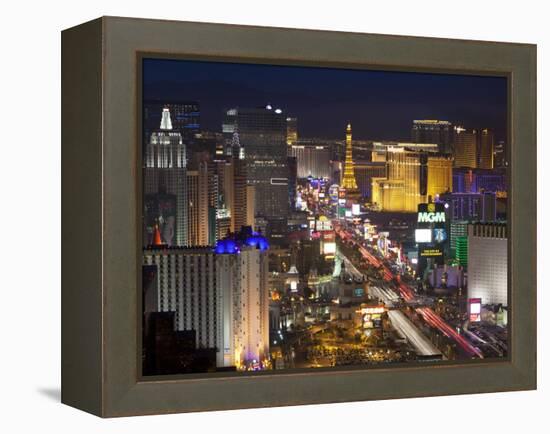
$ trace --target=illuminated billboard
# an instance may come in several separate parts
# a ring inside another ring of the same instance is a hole
[[[468,304],[469,318],[470,322],[480,322],[481,320],[481,298],[472,298],[468,299]]]
[[[327,218],[325,215],[318,217],[320,218],[315,221],[315,229],[322,232],[327,231],[331,231],[333,230],[332,221]]]
[[[415,242],[418,243],[431,243],[432,241],[432,231],[429,229],[416,229],[415,232]]]
[[[442,257],[443,255],[443,250],[437,247],[428,247],[424,248],[421,248],[419,252],[420,256],[423,257],[435,258]]]
[[[418,222],[420,223],[424,222],[425,223],[434,223],[439,222],[444,223],[445,221],[445,213],[443,212],[419,212],[418,215]]]
[[[338,199],[339,186],[335,184],[334,184],[329,187],[329,195],[330,199],[334,202],[336,202]]]
[[[335,240],[335,232],[333,231],[326,231],[322,233],[322,238],[324,242],[334,242]]]
[[[422,272],[427,265],[432,264],[436,264],[440,265],[444,263],[448,237],[447,229],[446,227],[448,223],[446,217],[445,204],[431,202],[418,204],[417,225],[415,232],[415,240],[418,244],[418,253],[417,272]]]
[[[360,205],[358,204],[352,204],[352,214],[355,215],[359,215],[361,213],[360,210]]]
[[[336,252],[336,244],[333,242],[327,242],[323,243],[323,254],[326,255],[334,255]]]
[[[447,240],[447,231],[443,228],[434,228],[433,231],[433,238],[436,243],[441,243]]]
[[[382,315],[385,311],[384,306],[370,306],[361,309],[362,321],[362,325],[363,329],[367,329],[368,330],[382,327]]]
[[[426,204],[419,204],[418,208],[417,223],[446,223],[446,217],[444,205],[441,203],[428,203]]]

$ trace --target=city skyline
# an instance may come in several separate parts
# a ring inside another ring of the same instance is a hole
[[[142,320],[144,376],[207,372],[252,371],[463,360],[507,357],[508,351],[507,239],[508,163],[503,142],[498,140],[498,119],[506,110],[505,85],[496,78],[321,68],[287,67],[144,59],[143,102]],[[451,106],[458,117],[443,115]],[[159,77],[166,89],[158,89]]]
[[[505,77],[344,69],[330,68],[155,59],[144,59],[143,64],[143,100],[174,101],[198,101],[201,106],[201,123],[204,130],[218,131],[222,121],[223,110],[232,107],[260,107],[270,104],[300,119],[298,129],[302,137],[337,139],[341,137],[341,127],[349,122],[355,125],[354,132],[357,139],[410,141],[412,119],[443,119],[461,123],[470,128],[493,128],[497,140],[506,142],[507,102],[507,81]]]

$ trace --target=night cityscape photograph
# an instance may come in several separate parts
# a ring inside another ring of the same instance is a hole
[[[429,362],[464,362],[508,358],[508,264],[507,215],[508,165],[507,152],[508,82],[502,77],[146,58],[142,60],[142,246],[142,374],[146,376],[345,367],[383,367]]]

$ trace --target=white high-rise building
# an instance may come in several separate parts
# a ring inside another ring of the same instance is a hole
[[[314,178],[330,178],[331,173],[330,169],[331,151],[330,146],[320,145],[294,145],[289,148],[289,156],[296,157],[297,163],[297,178],[306,178],[310,176]]]
[[[508,305],[507,288],[507,229],[504,223],[479,223],[468,225],[468,298],[481,298],[482,304],[499,304]]]
[[[196,347],[213,348],[218,348],[221,343],[219,333],[219,316],[218,307],[219,293],[216,283],[216,256],[211,248],[168,248],[162,246],[143,249],[143,265],[157,265],[158,287],[158,312],[175,312],[175,323],[176,330],[194,330],[196,334]]]
[[[217,349],[216,366],[221,367],[235,366],[244,368],[255,362],[260,363],[269,357],[269,314],[268,269],[267,241],[259,235],[251,235],[242,241],[233,239],[219,241],[215,251],[210,248],[168,248],[164,246],[152,246],[143,250],[143,265],[157,265],[158,287],[158,312],[176,312],[176,330],[195,330],[197,347]]]
[[[242,247],[240,254],[222,254],[217,256],[217,284],[220,292],[223,323],[223,366],[243,366],[254,362],[258,363],[268,357],[269,341],[269,298],[267,281],[268,275],[268,255],[255,247]]]
[[[159,224],[164,242],[170,246],[182,246],[187,245],[187,210],[186,149],[180,132],[172,129],[172,124],[169,111],[166,107],[162,113],[160,128],[152,133],[146,146],[143,163],[143,190],[146,206],[144,212],[144,246],[146,246],[152,235],[154,225]],[[174,211],[164,205],[174,198]],[[156,206],[151,206],[151,203],[156,203]]]
[[[244,147],[244,162],[246,166],[246,176],[247,184],[255,187],[255,214],[267,218],[287,217],[289,205],[289,169],[287,161],[287,121],[283,111],[268,104],[263,108],[250,108],[236,107],[225,111],[222,123],[222,131],[228,143],[235,143],[235,132],[238,131],[239,154]],[[241,230],[237,225],[235,231]],[[235,157],[235,151],[231,152]]]

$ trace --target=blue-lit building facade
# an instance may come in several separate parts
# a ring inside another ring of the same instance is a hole
[[[453,168],[453,192],[460,193],[475,193],[483,191],[507,193],[508,186],[507,173],[507,168],[490,169],[485,169]]]

